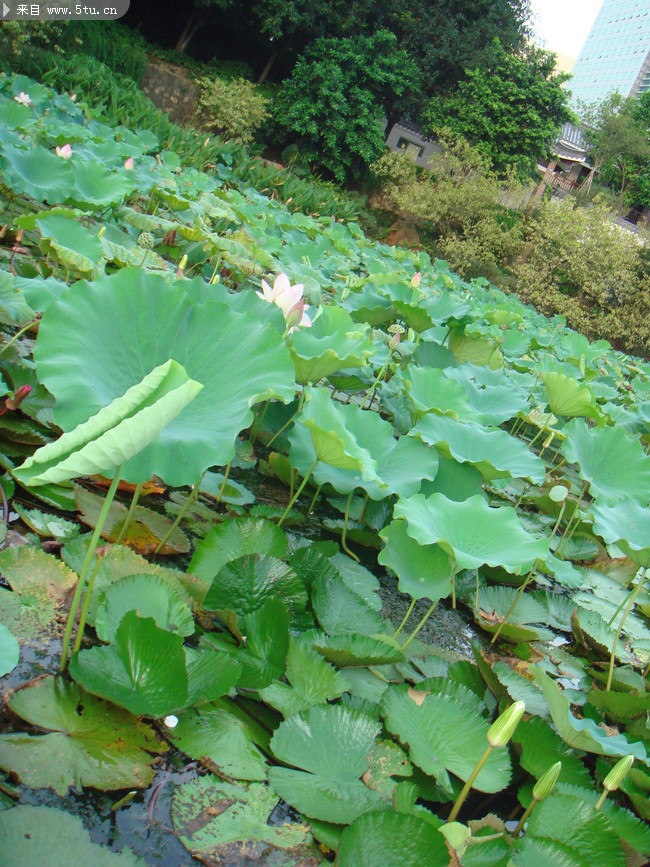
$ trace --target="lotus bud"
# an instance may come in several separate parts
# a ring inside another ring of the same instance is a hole
[[[493,748],[500,748],[504,747],[509,743],[522,716],[525,710],[525,705],[523,701],[517,701],[509,707],[501,714],[488,730],[487,737],[489,745]]]
[[[131,155],[124,163],[124,168],[127,170],[132,170],[134,167],[134,160],[132,156]]]
[[[13,395],[5,400],[5,405],[6,409],[14,411],[18,408],[27,395],[31,392],[32,388],[28,385],[24,385],[19,387],[15,390]]]
[[[289,310],[285,316],[285,322],[288,329],[290,330],[300,325],[305,311],[305,304],[304,299],[300,298]]]
[[[534,801],[539,802],[545,799],[552,791],[556,783],[562,768],[562,762],[558,761],[548,769],[536,783],[533,788],[532,795]]]
[[[75,102],[77,98],[77,96],[76,92],[75,92],[70,95],[70,97],[71,101]]]
[[[72,156],[72,150],[70,144],[66,142],[62,147],[56,146],[55,150],[57,155],[66,160]]]
[[[183,255],[181,259],[177,268],[176,275],[178,277],[182,277],[184,269],[187,265],[188,259],[187,255]]]
[[[634,759],[634,755],[629,755],[619,760],[616,764],[604,779],[603,784],[604,788],[609,792],[617,790],[624,780],[632,766]]]
[[[104,226],[103,225],[97,234],[97,238],[100,239],[105,235],[106,231],[106,227]]]
[[[407,334],[407,337],[410,342],[414,342],[416,340],[416,336],[415,332],[413,328],[409,327]]]
[[[412,277],[411,282],[411,286],[415,289],[416,289],[420,286],[421,280],[421,271],[419,271]]]

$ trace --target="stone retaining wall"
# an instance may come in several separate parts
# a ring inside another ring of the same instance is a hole
[[[173,121],[180,124],[186,124],[192,121],[195,114],[199,92],[196,85],[182,69],[155,59],[149,59],[144,74],[141,86],[144,92],[158,108],[166,112]]]

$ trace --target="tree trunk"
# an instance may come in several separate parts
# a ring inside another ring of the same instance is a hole
[[[279,53],[279,49],[277,47],[272,50],[271,54],[258,79],[257,83],[262,84],[266,79]]]
[[[187,46],[202,24],[203,20],[201,15],[197,10],[193,10],[184,28],[179,37],[175,46],[175,51],[184,52]]]

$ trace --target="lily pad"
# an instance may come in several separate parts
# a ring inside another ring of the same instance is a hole
[[[18,641],[4,624],[0,623],[0,678],[12,671],[18,663],[20,651]]]
[[[246,556],[263,555],[281,559],[285,556],[287,548],[287,540],[282,530],[268,520],[245,517],[243,518],[229,519],[211,529],[204,539],[199,542],[187,571],[198,577],[211,582],[225,564]]]
[[[339,867],[378,867],[389,864],[393,867],[411,867],[415,864],[426,864],[432,867],[446,867],[450,862],[450,854],[442,834],[433,826],[417,817],[386,811],[374,811],[361,816],[342,832],[338,852]]]
[[[153,754],[164,752],[167,746],[159,743],[153,730],[125,711],[86,693],[76,685],[57,678],[48,677],[16,693],[9,702],[10,709],[27,722],[51,731],[46,735],[12,734],[0,735],[0,767],[14,771],[24,783],[34,789],[50,787],[63,797],[70,786],[90,786],[100,789],[146,788],[153,780]]]

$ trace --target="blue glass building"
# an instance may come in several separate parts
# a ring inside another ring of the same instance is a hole
[[[572,93],[572,104],[599,102],[616,90],[624,96],[636,95],[650,89],[650,0],[604,0],[601,8],[573,69],[572,78],[566,86]]]

